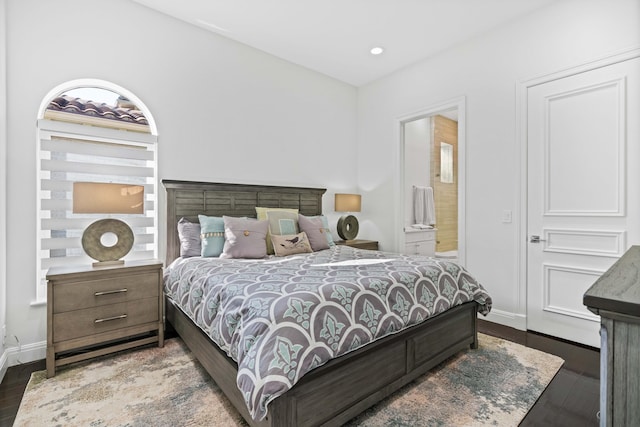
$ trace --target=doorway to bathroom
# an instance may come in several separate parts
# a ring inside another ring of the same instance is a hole
[[[436,257],[457,258],[458,246],[458,125],[457,110],[449,110],[430,117],[432,130],[431,159],[432,164],[430,182],[433,189],[436,219]]]
[[[402,182],[404,199],[402,217],[403,223],[400,241],[400,247],[403,252],[455,259],[462,263],[464,252],[464,97],[405,117],[400,120],[402,160]]]

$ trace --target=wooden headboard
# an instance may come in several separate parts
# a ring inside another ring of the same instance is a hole
[[[169,180],[162,181],[167,193],[166,197],[167,213],[166,217],[167,225],[166,232],[167,238],[165,266],[180,256],[180,243],[177,231],[177,222],[183,217],[193,222],[198,222],[198,215],[217,216],[256,217],[255,207],[297,208],[301,214],[310,216],[322,214],[322,197],[326,190],[321,188],[287,187],[260,185],[197,182]]]

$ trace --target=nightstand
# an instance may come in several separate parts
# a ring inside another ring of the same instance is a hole
[[[378,243],[377,241],[357,239],[355,240],[342,240],[334,242],[338,245],[344,245],[356,248],[370,250],[378,250]]]
[[[56,367],[138,346],[157,342],[161,348],[164,343],[162,284],[162,262],[158,260],[129,261],[123,264],[96,268],[90,266],[64,267],[52,267],[47,273],[47,347],[46,364],[48,377],[54,376]]]

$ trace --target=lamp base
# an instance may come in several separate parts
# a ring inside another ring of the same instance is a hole
[[[358,233],[359,229],[359,225],[358,221],[356,217],[352,215],[347,215],[341,217],[338,221],[337,226],[337,230],[338,234],[342,239],[347,240],[354,240]]]
[[[85,252],[92,258],[97,261],[93,266],[103,266],[103,262],[110,262],[125,263],[119,259],[123,257],[133,248],[134,236],[133,232],[129,226],[121,220],[108,218],[96,221],[87,227],[82,236],[82,246]],[[106,234],[114,234],[117,240],[115,244],[111,246],[105,246],[100,239]]]
[[[122,265],[126,262],[123,260],[119,260],[115,261],[99,261],[92,263],[92,267],[97,268],[113,266],[120,265]]]

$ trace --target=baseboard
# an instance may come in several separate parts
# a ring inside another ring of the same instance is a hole
[[[9,366],[8,365],[8,351],[6,348],[5,350],[0,357],[0,383],[2,382]]]
[[[5,353],[7,356],[7,366],[9,367],[44,359],[46,356],[46,341],[23,345],[16,347],[6,348]]]
[[[485,320],[506,326],[511,327],[518,330],[526,331],[526,316],[521,314],[512,313],[504,311],[492,309],[492,311],[485,317],[479,317]]]

